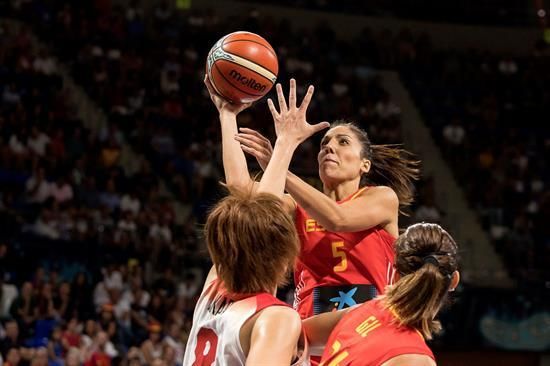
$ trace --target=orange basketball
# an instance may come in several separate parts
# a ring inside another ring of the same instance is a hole
[[[278,62],[276,54],[271,45],[262,37],[253,33],[241,31],[226,35],[216,42],[208,54],[206,67],[209,79],[217,93],[227,100],[236,104],[253,102],[259,99],[269,92],[276,80],[278,72]]]

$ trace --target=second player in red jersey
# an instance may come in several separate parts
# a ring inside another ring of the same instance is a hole
[[[435,359],[424,339],[429,339],[441,329],[439,322],[435,319],[449,292],[454,290],[458,284],[460,276],[457,270],[457,246],[452,237],[438,225],[421,223],[411,226],[396,241],[396,267],[401,278],[393,285],[388,287],[386,294],[349,311],[336,326],[330,336],[322,356],[322,366],[435,366]]]
[[[386,309],[380,300],[373,300],[349,312],[338,324],[328,341],[325,350],[323,366],[370,365],[381,365],[385,362],[399,355],[408,354],[425,355],[435,361],[433,354],[420,333],[415,329],[404,327],[396,327],[397,318],[390,310]]]

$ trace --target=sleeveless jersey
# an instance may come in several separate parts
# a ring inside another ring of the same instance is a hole
[[[227,293],[221,285],[220,281],[216,279],[210,283],[200,296],[193,315],[193,325],[189,335],[182,366],[245,365],[246,357],[242,349],[239,336],[241,328],[248,319],[267,307],[274,306],[289,306],[268,293],[262,293],[246,295],[235,295]],[[292,365],[309,366],[307,342],[304,337],[305,345],[299,359]]]
[[[426,355],[435,360],[433,354],[418,331],[412,328],[400,326],[395,323],[396,318],[389,310],[384,308],[381,300],[377,299],[366,303],[346,314],[331,333],[322,357],[321,366],[378,366],[397,356],[405,354],[413,354]]]
[[[297,205],[295,221],[301,244],[301,249],[294,273],[294,278],[296,286],[294,306],[302,318],[333,310],[337,310],[370,300],[382,293],[387,285],[392,284],[395,273],[394,266],[394,251],[393,246],[395,239],[386,231],[378,227],[356,232],[331,232],[326,230],[306,213],[304,209]],[[336,203],[340,204],[353,199],[369,187],[364,187],[349,197]]]

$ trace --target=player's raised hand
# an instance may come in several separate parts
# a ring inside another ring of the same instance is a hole
[[[314,87],[310,85],[299,107],[296,104],[296,83],[295,79],[290,79],[290,88],[288,102],[288,107],[280,84],[275,85],[278,98],[279,110],[278,112],[272,100],[268,98],[268,105],[274,120],[275,129],[278,139],[287,139],[294,143],[300,143],[315,133],[331,126],[328,122],[323,122],[316,124],[309,124],[306,119],[306,112],[314,92]]]
[[[228,112],[236,115],[238,114],[252,105],[252,103],[235,104],[231,103],[223,98],[216,92],[209,79],[206,73],[204,80],[204,82],[208,90],[210,97],[217,109],[220,114],[223,112]]]

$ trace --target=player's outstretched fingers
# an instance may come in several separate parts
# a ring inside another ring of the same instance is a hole
[[[310,85],[307,90],[306,94],[299,108],[300,110],[301,111],[305,113],[311,101],[312,97],[314,93],[314,86]]]
[[[288,110],[285,97],[283,93],[282,87],[280,83],[277,83],[276,87],[277,97],[278,95],[279,110],[280,114],[286,113]]]
[[[290,81],[289,100],[289,110],[295,109],[296,107],[296,81],[293,77]]]

